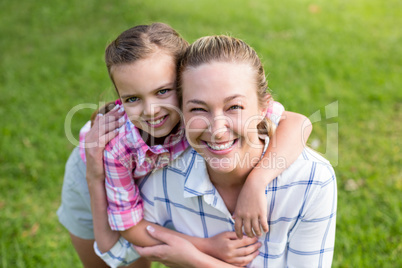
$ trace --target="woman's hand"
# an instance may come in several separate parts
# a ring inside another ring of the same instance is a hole
[[[108,142],[114,138],[119,133],[116,131],[124,122],[124,118],[121,116],[124,114],[124,110],[121,106],[117,105],[110,111],[106,115],[98,114],[95,119],[93,125],[90,130],[85,137],[85,150],[87,165],[87,179],[100,179],[104,180],[103,153],[104,149]]]
[[[252,238],[247,237],[243,239],[238,239],[234,232],[224,232],[207,239],[207,242],[205,248],[205,253],[219,259],[236,266],[244,266],[251,262],[259,253],[258,249],[261,247],[261,244],[256,237]]]
[[[249,237],[262,236],[261,228],[264,232],[268,232],[269,229],[267,221],[267,203],[265,193],[265,186],[261,184],[264,182],[260,178],[256,178],[259,180],[253,180],[252,178],[248,178],[242,189],[238,198],[237,204],[235,210],[234,216],[235,224],[235,231],[238,238],[241,239],[243,236],[243,227],[244,229],[244,233]]]
[[[181,267],[185,268],[194,267],[218,267],[223,268],[230,267],[234,267],[233,265],[223,262],[204,253],[198,250],[195,246],[185,239],[169,233],[156,230],[152,227],[148,225],[147,229],[148,233],[154,238],[166,244],[149,247],[140,247],[134,246],[138,253],[143,257],[145,257],[150,260],[160,262],[169,267]],[[258,255],[258,251],[256,251],[252,254],[248,255],[248,263]]]

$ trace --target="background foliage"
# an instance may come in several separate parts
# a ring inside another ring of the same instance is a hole
[[[103,60],[105,45],[124,30],[135,25],[159,21],[169,23],[191,42],[201,36],[215,34],[229,34],[243,39],[255,48],[262,57],[274,96],[289,110],[311,116],[319,111],[322,119],[314,124],[314,132],[309,141],[321,152],[329,157],[336,167],[339,193],[336,244],[333,267],[401,267],[402,244],[401,239],[402,213],[401,196],[402,184],[401,155],[402,135],[402,75],[402,2],[398,0],[344,0],[324,1],[292,0],[274,1],[256,0],[188,1],[123,0],[119,1],[91,0],[82,1],[74,0],[13,1],[1,0],[0,6],[0,267],[79,267],[80,263],[71,245],[66,230],[59,224],[55,213],[60,203],[60,194],[65,162],[74,145],[66,138],[64,123],[68,111],[78,104],[93,103],[114,98]],[[92,109],[83,109],[75,115],[72,122],[72,132],[77,139],[79,129],[92,114]],[[338,124],[338,145],[329,142],[328,124]],[[336,116],[329,118],[324,108],[335,101],[339,103]]]

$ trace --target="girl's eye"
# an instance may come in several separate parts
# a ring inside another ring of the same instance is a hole
[[[126,101],[126,102],[131,103],[138,101],[140,99],[137,97],[129,97],[131,98],[127,98]]]
[[[157,94],[159,95],[163,95],[167,93],[169,90],[170,89],[163,89],[159,90]]]
[[[232,110],[243,109],[243,107],[239,105],[234,105],[230,107],[229,110]]]

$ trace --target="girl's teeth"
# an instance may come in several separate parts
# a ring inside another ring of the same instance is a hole
[[[148,120],[149,124],[154,125],[156,125],[162,122],[165,117],[163,117],[155,121],[149,121]]]
[[[217,145],[209,143],[206,144],[211,148],[211,149],[219,151],[220,150],[228,149],[229,148],[233,145],[234,141],[229,141],[231,142],[228,142],[224,144]]]

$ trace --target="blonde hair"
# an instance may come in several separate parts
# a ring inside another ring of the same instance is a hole
[[[217,62],[223,62],[247,64],[251,67],[255,75],[255,81],[258,99],[260,107],[267,107],[268,102],[273,101],[272,97],[268,89],[268,84],[261,61],[255,50],[242,40],[233,37],[222,35],[210,36],[203,37],[195,41],[186,51],[178,67],[178,84],[177,93],[179,98],[180,106],[182,105],[182,73],[188,68],[194,68],[206,63]],[[260,134],[268,134],[271,138],[275,130],[275,126],[271,121],[265,117],[258,126],[258,130]]]

